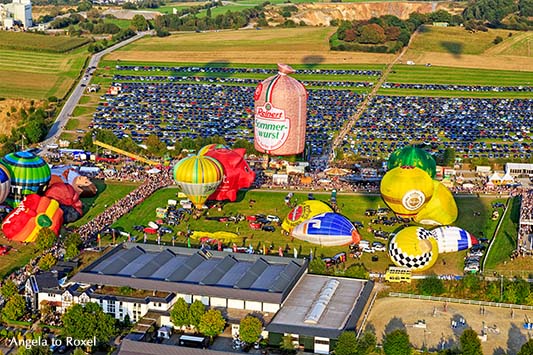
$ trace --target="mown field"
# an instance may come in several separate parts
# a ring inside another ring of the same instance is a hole
[[[227,223],[202,219],[196,220],[191,218],[174,228],[175,232],[188,230],[209,232],[224,231],[236,233],[240,236],[226,244],[234,242],[240,246],[252,246],[259,250],[263,245],[274,246],[273,253],[277,253],[278,247],[289,247],[292,255],[294,248],[298,251],[299,255],[308,255],[312,249],[315,256],[331,256],[341,251],[349,251],[347,247],[322,247],[281,235],[278,225],[273,233],[253,230],[248,226],[248,222]],[[237,214],[251,215],[257,213],[278,215],[282,220],[291,209],[284,204],[285,192],[249,191],[241,194],[237,202],[226,204],[221,212],[214,209],[209,210],[209,216],[229,216]],[[455,224],[466,229],[475,235],[492,235],[496,222],[490,220],[491,209],[490,205],[494,198],[480,198],[468,196],[456,199],[460,213],[460,217]],[[117,221],[112,227],[130,233],[138,242],[142,242],[143,233],[133,231],[133,225],[142,225],[146,226],[148,222],[156,220],[155,211],[156,207],[165,207],[167,199],[176,199],[177,188],[169,188],[158,191],[130,213]],[[362,238],[372,241],[376,240],[368,229],[371,218],[364,216],[364,211],[368,208],[386,207],[379,195],[338,194],[337,199],[341,213],[353,221],[362,221],[365,227],[360,230]],[[442,274],[451,273],[462,273],[464,252],[441,255],[439,261],[430,271]],[[370,254],[364,254],[360,261],[350,260],[349,264],[361,261],[369,270],[384,272],[391,262],[385,252],[377,252],[378,262],[372,262]],[[381,225],[375,225],[371,227],[391,231],[399,230],[399,226],[388,227]],[[323,193],[316,193],[315,198],[325,201],[329,201],[329,194]],[[177,236],[175,240],[176,245],[186,246],[187,242],[185,238]],[[172,234],[166,234],[161,242],[171,246]],[[306,201],[307,194],[296,193],[295,198],[299,201]],[[256,204],[250,209],[248,202],[251,199],[257,200]],[[155,235],[148,235],[149,243],[155,243]],[[106,236],[103,240],[110,242],[112,236]],[[475,216],[473,211],[480,212],[480,216]],[[199,241],[191,240],[192,244],[197,245]],[[124,241],[127,237],[121,237]]]
[[[65,96],[76,79],[80,76],[89,54],[84,47],[79,48],[63,53],[53,53],[49,51],[40,52],[38,48],[46,44],[46,48],[65,48],[71,44],[73,39],[64,36],[58,37],[35,35],[28,37],[26,33],[14,32],[0,32],[0,97],[13,98],[40,99],[46,99],[51,96],[61,98]],[[4,49],[8,40],[18,45],[22,50]],[[47,40],[54,40],[53,44],[47,44]],[[30,45],[24,44],[30,40]]]
[[[52,36],[20,32],[0,31],[0,49],[19,50],[37,52],[42,52],[63,53],[80,47],[88,43],[90,39],[84,38],[80,38],[61,36]]]

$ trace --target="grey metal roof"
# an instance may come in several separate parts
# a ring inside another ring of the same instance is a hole
[[[235,355],[235,353],[222,351],[218,351],[207,349],[199,349],[161,344],[151,343],[135,341],[127,339],[124,339],[121,344],[118,354],[121,355],[193,355]]]
[[[98,285],[129,286],[137,289],[166,291],[170,292],[278,303],[282,303],[300,277],[306,272],[307,261],[303,259],[296,259],[273,256],[263,256],[225,252],[211,251],[211,258],[201,254],[198,249],[171,247],[130,243],[125,243],[116,247],[74,276],[71,281]]]
[[[306,315],[313,305],[323,287],[332,277],[307,274],[303,277],[270,323],[266,328],[269,332],[301,334],[301,335],[325,337],[336,340],[343,330],[354,330],[357,322],[367,302],[373,287],[372,281],[333,277],[340,282],[316,325],[305,323]]]

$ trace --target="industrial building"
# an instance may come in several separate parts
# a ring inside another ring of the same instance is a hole
[[[134,322],[139,321],[150,312],[150,317],[157,313],[157,326],[173,327],[168,312],[176,300],[181,297],[189,303],[199,300],[208,307],[225,310],[228,315],[237,311],[241,314],[259,312],[266,316],[266,329],[271,344],[277,345],[283,336],[290,334],[297,347],[317,353],[327,354],[342,331],[355,328],[370,295],[373,285],[371,281],[307,274],[308,261],[303,259],[251,254],[200,250],[196,249],[133,243],[122,243],[60,285],[53,280],[54,274],[43,274],[30,278],[26,288],[28,297],[33,305],[40,308],[45,301],[63,313],[72,303],[96,302],[108,313],[121,320],[127,315]],[[239,318],[227,319],[237,333]],[[124,295],[124,287],[134,292]]]
[[[16,25],[22,26],[25,30],[32,26],[32,7],[31,0],[12,0],[12,3],[8,4],[0,4],[0,28],[8,30],[12,28]]]

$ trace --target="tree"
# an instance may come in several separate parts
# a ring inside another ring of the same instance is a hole
[[[481,346],[481,342],[478,337],[478,334],[474,330],[470,329],[466,329],[463,333],[460,338],[460,346],[462,351],[462,355],[483,355]]]
[[[374,352],[377,344],[376,337],[374,333],[370,331],[366,330],[363,334],[358,340],[357,345],[356,352],[358,355],[361,354],[370,354]]]
[[[354,264],[347,268],[343,276],[354,278],[364,279],[368,279],[369,277],[369,273],[367,269],[361,264]]]
[[[4,307],[2,311],[2,315],[7,319],[12,320],[17,320],[25,314],[26,310],[26,302],[23,296],[16,294],[11,297],[7,302]]]
[[[73,305],[64,313],[62,318],[63,324],[63,335],[78,339],[89,339],[95,337],[98,343],[106,344],[117,332],[115,325],[115,320],[111,315],[104,313],[102,309],[97,303],[89,302],[84,306],[77,304]]]
[[[175,326],[179,328],[184,326],[188,326],[191,324],[190,319],[189,305],[187,303],[184,299],[180,297],[175,303],[172,308],[170,312],[170,318],[172,322]]]
[[[198,329],[200,321],[202,317],[205,313],[205,305],[199,300],[195,300],[191,305],[189,309],[190,315],[190,324],[196,328]]]
[[[15,283],[10,279],[9,279],[5,281],[0,289],[0,294],[4,299],[8,300],[13,296],[18,293],[18,289]]]
[[[38,265],[40,269],[45,271],[49,270],[55,265],[57,261],[55,257],[50,253],[48,253],[42,257],[41,258],[38,263]]]
[[[385,336],[383,343],[383,350],[386,355],[409,355],[413,352],[410,344],[409,337],[406,331],[401,329],[396,329]]]
[[[327,270],[325,262],[320,258],[314,258],[309,264],[309,272],[315,274],[326,274]]]
[[[226,322],[219,310],[211,309],[202,315],[198,325],[198,328],[201,333],[208,336],[212,339],[223,332],[226,324]]]
[[[384,42],[386,38],[385,33],[383,28],[377,24],[369,24],[361,26],[360,31],[360,43],[376,44]]]
[[[518,355],[533,355],[533,339],[532,337],[529,341],[522,345],[522,346],[520,350],[517,354]]]
[[[37,247],[39,251],[44,251],[50,249],[55,243],[57,239],[57,237],[51,229],[47,227],[43,227],[38,231],[36,239],[37,239],[36,244]]]
[[[293,354],[297,351],[295,351],[296,347],[290,334],[286,334],[288,335],[283,336],[280,346],[282,353],[287,354]]]
[[[79,254],[80,249],[82,245],[82,241],[80,235],[77,233],[71,233],[67,235],[65,242],[65,250],[66,248],[65,256],[65,260],[69,260],[75,257]]]
[[[146,139],[146,144],[148,152],[154,155],[159,155],[163,154],[166,150],[166,145],[159,139],[157,135],[153,134]]]
[[[139,14],[135,14],[132,19],[131,24],[137,31],[146,31],[148,28],[148,23],[144,16],[143,16]]]
[[[73,353],[73,355],[85,355],[86,353],[80,348],[76,348]]]
[[[357,349],[357,338],[355,332],[351,331],[345,331],[340,334],[335,349],[335,355],[353,355],[358,354]]]
[[[240,321],[240,326],[239,331],[240,339],[245,342],[250,344],[256,342],[261,334],[263,326],[261,320],[253,316],[248,315]]]
[[[30,143],[36,143],[40,141],[46,131],[46,126],[45,124],[42,120],[38,119],[37,120],[33,120],[28,123],[24,128],[25,134]]]
[[[424,295],[438,295],[443,294],[445,290],[444,285],[442,280],[435,275],[430,275],[430,276],[419,281],[417,285],[418,291]]]
[[[46,346],[32,346],[28,348],[22,346],[20,347],[19,347],[17,351],[17,355],[52,355],[52,351]]]

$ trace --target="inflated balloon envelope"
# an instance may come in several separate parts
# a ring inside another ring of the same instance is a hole
[[[294,228],[292,232],[292,236],[298,239],[323,246],[336,246],[347,245],[353,243],[358,244],[361,239],[360,235],[352,222],[342,215],[332,212],[326,212],[313,217],[301,223]]]
[[[422,208],[414,218],[415,222],[427,225],[448,225],[454,223],[458,216],[458,211],[456,203],[452,194],[447,187],[440,182],[433,180],[434,190],[431,200],[425,205]]]
[[[59,207],[59,203],[55,200],[35,194],[31,194],[26,196],[24,200],[7,216],[2,225],[2,230],[7,238],[14,241],[25,242],[34,242],[39,231],[45,227],[50,228],[57,236],[63,221],[63,212]]]
[[[420,210],[428,203],[432,197],[434,189],[433,181],[429,175],[422,169],[410,166],[403,166],[392,169],[385,174],[380,185],[380,191],[383,199],[391,209],[397,214],[403,217],[415,217]]]
[[[433,157],[429,153],[422,149],[414,146],[407,146],[400,149],[395,150],[390,156],[388,160],[387,165],[388,171],[396,167],[405,166],[412,166],[417,167],[423,170],[429,174],[431,178],[435,178],[436,174],[436,163]]]
[[[477,239],[471,234],[465,230],[458,227],[452,226],[444,226],[431,230],[437,241],[439,248],[439,252],[443,253],[454,252],[469,249],[474,245],[478,243]]]
[[[305,221],[313,217],[322,213],[329,212],[333,212],[332,208],[325,203],[321,201],[317,200],[307,200],[298,205],[292,209],[284,220],[281,227],[287,232],[291,232],[296,226]]]
[[[414,271],[423,271],[432,267],[437,260],[439,251],[437,242],[431,232],[423,228],[414,226],[410,226],[401,230],[393,237],[389,243],[389,256],[395,265],[408,268]]]
[[[257,151],[273,155],[293,155],[303,152],[305,145],[307,98],[306,88],[297,80],[287,75],[295,72],[290,66],[283,64],[278,64],[278,74],[268,78],[258,85],[254,94],[255,109],[254,132],[254,144]]]

